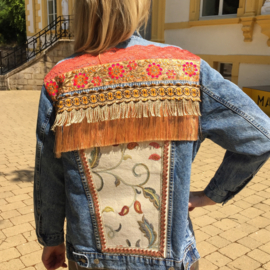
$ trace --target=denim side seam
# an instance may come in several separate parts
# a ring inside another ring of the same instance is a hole
[[[40,182],[41,162],[42,150],[46,132],[45,131],[49,123],[49,122],[53,109],[51,106],[47,112],[45,119],[41,126],[40,131],[41,132],[37,132],[40,138],[41,139],[37,138],[37,151],[36,149],[35,172],[34,177],[35,179],[34,184],[36,192],[36,194],[34,197],[36,200],[36,209],[35,213],[36,217],[36,232],[38,236],[38,240],[40,244],[45,245],[45,243],[42,237],[41,236],[42,234],[41,229],[42,231],[42,227],[41,206],[42,205],[41,198]]]
[[[204,86],[201,87],[202,91],[203,91],[214,99],[218,102],[230,109],[236,113],[247,121],[263,134],[265,136],[270,140],[270,133],[260,125],[251,117],[244,112],[242,111],[238,108],[226,101],[221,98],[213,93],[207,88]]]
[[[43,143],[45,139],[45,137],[46,131],[45,133],[46,128],[49,123],[49,121],[53,111],[53,107],[50,107],[48,111],[47,112],[45,119],[41,126],[39,134],[40,139],[37,150],[37,153],[36,157],[38,157],[37,161],[38,161],[36,168],[37,172],[39,172],[40,174],[41,156],[41,150],[43,146]]]
[[[175,146],[174,142],[171,142],[171,146],[170,169],[169,186],[168,207],[167,226],[167,249],[166,254],[167,252],[167,257],[170,258],[171,256],[171,236],[172,218],[173,201],[174,177],[174,160],[175,150]]]
[[[78,168],[79,173],[81,177],[81,179],[85,192],[88,202],[89,209],[91,218],[92,220],[95,236],[95,238],[97,249],[101,250],[101,245],[98,227],[96,217],[93,200],[89,189],[85,175],[84,169],[81,161],[80,156],[78,151],[73,151]]]

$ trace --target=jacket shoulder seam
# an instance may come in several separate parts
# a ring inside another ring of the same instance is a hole
[[[230,103],[224,100],[210,91],[208,88],[202,85],[201,87],[202,91],[203,91],[211,97],[223,105],[231,110],[236,113],[248,122],[258,130],[266,137],[270,140],[270,136],[269,132],[256,122],[254,119],[238,108]]]

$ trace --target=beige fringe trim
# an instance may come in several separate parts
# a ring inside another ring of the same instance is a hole
[[[191,115],[196,116],[200,116],[200,101],[184,100],[168,100],[144,101],[124,103],[115,103],[111,105],[99,106],[94,108],[90,107],[86,109],[73,110],[69,112],[65,110],[62,114],[57,114],[52,130],[55,130],[56,127],[70,126],[73,124],[81,123],[86,118],[88,123],[94,123],[106,121],[119,119],[140,118],[157,117],[184,116]]]

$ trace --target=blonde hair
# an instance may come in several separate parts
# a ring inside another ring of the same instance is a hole
[[[151,0],[77,0],[75,4],[75,20],[74,25],[75,41],[74,48],[75,52],[80,52],[84,51],[88,53],[96,55],[105,51],[109,48],[113,47],[129,38],[133,33],[144,25],[146,25],[149,17],[149,12],[151,4]]]

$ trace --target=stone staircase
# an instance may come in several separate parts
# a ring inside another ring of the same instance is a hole
[[[73,54],[73,32],[69,29],[72,29],[72,24],[73,20],[72,16],[58,16],[56,20],[27,40],[26,44],[16,47],[10,52],[1,57],[0,58],[0,90],[40,90],[43,84],[43,78],[56,63],[65,58]]]
[[[6,81],[5,75],[0,75],[0,90],[8,90],[7,79]]]

